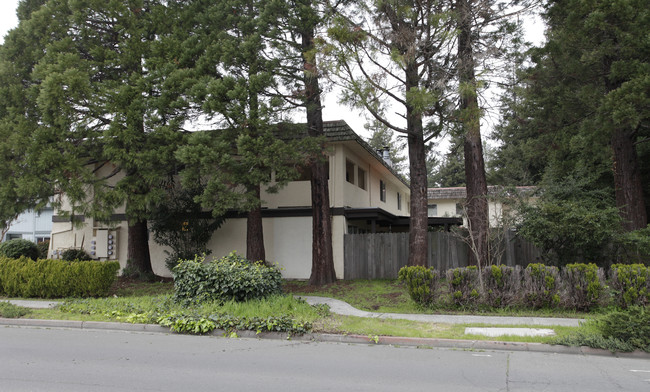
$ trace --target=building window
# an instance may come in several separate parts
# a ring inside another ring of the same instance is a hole
[[[48,242],[50,241],[50,237],[37,237],[37,243]]]
[[[462,204],[460,203],[456,203],[456,215],[459,216],[463,216],[464,214],[464,209]]]
[[[436,217],[437,215],[437,205],[435,204],[430,204],[432,205],[428,205],[428,217]]]
[[[384,181],[382,180],[380,180],[380,201],[385,202],[386,202],[386,185]]]
[[[354,164],[351,162],[346,160],[346,181],[353,184],[355,183],[354,178]]]
[[[366,178],[366,173],[363,169],[359,167],[358,170],[358,185],[360,189],[366,190],[366,182],[365,184]]]
[[[403,209],[401,207],[401,195],[398,191],[397,196],[397,209],[399,210]]]

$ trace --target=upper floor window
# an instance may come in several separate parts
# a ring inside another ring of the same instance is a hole
[[[397,209],[400,210],[402,209],[401,205],[402,203],[401,199],[401,195],[398,191],[397,196]]]
[[[347,161],[346,159],[346,181],[353,184],[355,183],[354,178],[355,178],[354,173],[354,165],[351,161]]]
[[[366,171],[359,167],[358,170],[358,187],[364,190],[366,189]]]
[[[385,202],[386,202],[386,185],[384,181],[382,180],[380,180],[380,201]]]
[[[428,217],[435,217],[438,215],[437,212],[437,205],[435,204],[430,204],[432,205],[428,205]]]

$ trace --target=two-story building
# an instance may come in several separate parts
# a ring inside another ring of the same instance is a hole
[[[329,147],[329,193],[332,216],[332,230],[334,263],[338,278],[343,278],[344,248],[343,242],[345,233],[408,231],[409,202],[410,196],[409,186],[382,156],[380,151],[374,150],[343,121],[325,122],[325,131]],[[273,195],[262,191],[265,252],[269,261],[278,263],[285,278],[307,279],[311,271],[312,243],[312,221],[310,179],[306,176],[290,183]],[[77,216],[83,225],[73,225],[70,219],[58,214],[53,217],[50,254],[54,258],[66,248],[82,248],[98,259],[116,259],[125,267],[127,258],[127,225],[123,210],[115,212],[113,221],[108,225],[95,221],[90,217]],[[214,257],[221,257],[235,250],[241,254],[245,254],[246,244],[246,217],[235,216],[227,219],[214,234],[208,245]],[[149,245],[154,273],[163,276],[171,275],[164,264],[166,256],[164,247],[157,244],[151,238]],[[114,169],[106,167],[98,170],[98,175]]]
[[[467,195],[465,187],[449,187],[445,188],[428,188],[428,217],[462,217],[464,226],[466,223],[466,217],[463,210]],[[520,186],[510,190],[497,186],[488,186],[488,199],[489,217],[490,227],[498,227],[503,220],[504,214],[508,212],[509,206],[505,202],[507,198],[511,198],[515,194],[507,194],[510,192],[516,192],[519,197],[530,199],[536,189],[534,186]]]

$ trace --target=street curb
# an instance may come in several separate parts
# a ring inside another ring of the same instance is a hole
[[[350,344],[387,345],[398,347],[433,348],[469,350],[533,352],[561,354],[588,355],[627,358],[645,358],[650,359],[650,354],[639,350],[632,352],[619,352],[613,353],[608,350],[585,347],[554,345],[539,343],[513,342],[478,340],[422,338],[383,336],[346,335],[319,333],[311,333],[300,335],[278,332],[237,331],[233,334],[229,331],[217,329],[207,335],[227,338],[231,337],[253,339],[286,340],[302,342],[320,342]],[[155,324],[133,324],[127,323],[65,320],[16,319],[0,318],[0,326],[13,327],[27,327],[95,330],[176,334],[168,328]]]

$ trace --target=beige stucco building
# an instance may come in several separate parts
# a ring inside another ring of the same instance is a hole
[[[325,122],[325,131],[329,146],[329,187],[332,216],[332,230],[334,261],[337,277],[343,278],[344,249],[343,241],[345,233],[393,231],[407,231],[410,193],[408,185],[383,158],[380,151],[375,151],[364,141],[343,121]],[[263,193],[263,222],[265,249],[268,260],[277,263],[282,269],[284,278],[307,279],[311,273],[312,241],[311,204],[310,180],[306,178],[301,181],[293,181],[275,194]],[[96,222],[91,217],[77,216],[82,225],[75,225],[59,211],[53,218],[50,248],[50,256],[56,258],[64,250],[70,248],[82,248],[97,258],[118,260],[125,268],[127,257],[127,224],[123,209],[116,211],[110,224]],[[246,243],[246,220],[242,217],[228,218],[214,234],[207,246],[213,251],[210,257],[220,257],[234,251],[245,255]],[[163,247],[150,240],[149,245],[154,273],[161,276],[171,276],[164,263],[167,256]],[[99,170],[98,175],[105,171],[109,172],[115,168],[104,167]]]
[[[450,187],[446,188],[428,188],[428,217],[463,217],[463,226],[467,224],[467,219],[463,212],[463,208],[467,195],[465,187]],[[496,186],[488,186],[488,199],[489,217],[490,227],[498,227],[504,218],[504,213],[508,213],[509,206],[504,203],[505,199],[514,196],[511,192],[515,192],[520,196],[530,200],[536,188],[533,186],[523,186],[517,187],[511,190]]]

